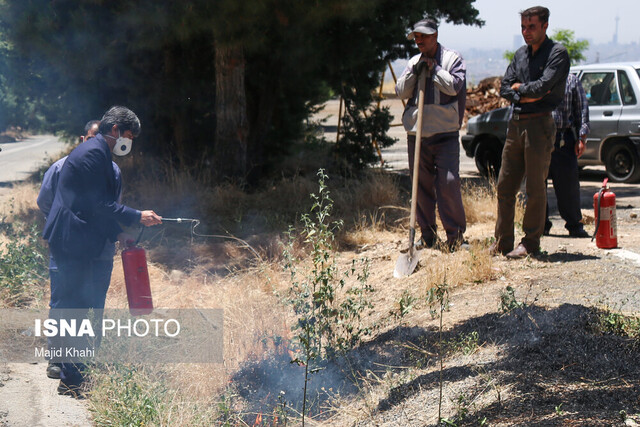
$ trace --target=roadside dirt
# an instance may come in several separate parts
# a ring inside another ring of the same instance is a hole
[[[15,427],[33,426],[44,427],[76,427],[92,426],[91,416],[87,408],[86,402],[66,396],[62,396],[57,393],[58,380],[48,379],[45,372],[46,368],[46,362],[34,364],[26,363],[0,363],[0,426]],[[8,201],[11,190],[11,187],[0,187],[0,206]]]
[[[47,378],[45,374],[46,363],[31,364],[23,363],[11,363],[9,364],[0,364],[0,420],[0,426],[67,427],[77,426],[82,427],[92,425],[90,415],[84,402],[70,397],[58,395],[57,391],[58,381]]]

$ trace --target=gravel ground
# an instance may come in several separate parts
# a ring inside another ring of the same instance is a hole
[[[551,217],[554,223],[551,236],[542,238],[542,255],[522,260],[510,261],[503,257],[494,257],[494,269],[500,272],[495,280],[484,283],[461,286],[451,291],[451,310],[445,314],[445,341],[477,333],[479,346],[473,355],[452,355],[445,361],[443,373],[444,385],[442,415],[456,425],[535,426],[571,425],[638,425],[640,417],[640,368],[637,362],[640,352],[636,341],[619,335],[603,334],[597,325],[609,311],[634,316],[640,315],[640,233],[640,195],[636,186],[613,184],[618,196],[617,202],[619,249],[601,250],[589,239],[574,239],[567,236],[560,216]],[[439,370],[435,357],[422,358],[423,367],[415,363],[417,351],[407,351],[379,361],[380,365],[410,367],[396,370],[394,375],[369,388],[371,402],[366,406],[361,399],[343,407],[349,415],[336,416],[329,425],[349,425],[412,426],[437,425]],[[437,352],[435,322],[429,321],[424,327],[412,329],[410,337],[402,327],[387,334],[384,343],[378,342],[379,349],[393,347],[399,342],[412,342],[433,353]],[[507,286],[514,288],[515,300],[526,306],[506,314],[498,309],[498,303]],[[583,207],[587,207],[598,185],[595,180],[583,186]],[[592,210],[584,209],[585,218],[593,217]],[[585,228],[592,233],[595,226],[589,224]]]
[[[582,426],[637,425],[640,420],[640,350],[635,339],[603,332],[599,325],[609,312],[636,315],[640,312],[640,236],[637,232],[640,221],[640,194],[636,186],[614,184],[617,195],[619,249],[601,250],[589,238],[575,239],[567,237],[561,218],[553,216],[552,235],[542,239],[542,254],[527,259],[511,261],[503,257],[493,257],[494,280],[465,284],[450,290],[451,309],[444,316],[444,342],[460,342],[464,337],[477,336],[476,344],[469,346],[471,354],[452,352],[445,360],[442,373],[443,385],[442,416],[454,425],[533,426],[578,425]],[[317,403],[324,408],[310,424],[337,426],[424,426],[437,424],[440,369],[436,356],[438,338],[437,325],[423,305],[398,324],[352,352],[347,359],[314,375],[311,383]],[[241,388],[240,395],[252,401],[251,410],[268,412],[277,394],[288,384],[287,375],[300,376],[296,369],[286,367],[275,358],[246,366],[234,379]],[[397,298],[382,293],[399,285],[391,276],[398,251],[405,241],[382,241],[357,252],[374,260],[369,281],[378,289],[377,298]],[[422,256],[421,267],[402,284],[419,295],[431,263],[438,263],[444,254],[428,249]],[[592,233],[590,202],[600,184],[597,177],[583,184],[583,204],[587,231]],[[499,303],[508,285],[514,289],[515,302],[525,305],[508,313],[500,310]],[[491,226],[474,228],[467,237],[471,240],[483,240],[491,235]],[[295,401],[292,391],[287,391],[288,398]]]

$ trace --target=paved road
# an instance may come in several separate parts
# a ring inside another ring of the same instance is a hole
[[[0,186],[7,186],[10,182],[24,180],[34,171],[46,163],[49,157],[58,158],[67,145],[56,137],[52,135],[39,135],[37,136],[29,137],[22,141],[0,144],[1,151],[0,154]]]

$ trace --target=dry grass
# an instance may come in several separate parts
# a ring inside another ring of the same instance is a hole
[[[456,287],[465,284],[476,282],[483,282],[494,278],[495,272],[493,269],[493,258],[488,252],[484,246],[477,242],[472,244],[468,251],[459,251],[449,256],[441,262],[432,262],[425,266],[426,283],[425,284],[427,289],[434,287],[436,285],[446,283],[452,287]]]
[[[120,163],[125,179],[124,203],[144,209],[152,209],[162,216],[171,217],[190,217],[204,219],[200,231],[219,234],[230,234],[244,238],[248,236],[286,230],[288,224],[296,224],[301,213],[308,212],[313,202],[309,195],[318,191],[316,174],[285,177],[264,185],[261,189],[249,193],[237,184],[226,184],[214,186],[207,185],[208,179],[199,174],[197,167],[176,174],[169,165],[153,162],[145,167],[146,173],[136,169],[139,160],[130,159]],[[348,229],[360,222],[360,214],[378,219],[388,217],[379,212],[380,206],[399,204],[399,194],[397,180],[391,174],[371,172],[360,179],[328,179],[334,202],[334,215],[344,219]]]
[[[149,263],[149,273],[155,307],[176,309],[181,308],[222,308],[225,313],[225,366],[229,369],[237,368],[240,363],[252,355],[262,354],[260,341],[263,336],[287,335],[288,331],[285,307],[280,306],[275,292],[284,290],[285,285],[280,279],[281,273],[276,265],[264,265],[222,277],[213,275],[202,269],[195,269],[187,274],[176,270],[167,272],[159,264]],[[116,257],[107,303],[108,308],[127,308],[123,271],[120,258]]]
[[[0,208],[0,218],[3,218],[5,222],[13,222],[18,218],[23,220],[32,218],[38,209],[36,202],[39,190],[39,185],[35,185],[30,183],[19,183],[12,187],[9,195],[1,201]]]
[[[485,236],[483,240],[493,236],[495,223],[497,218],[497,199],[496,182],[490,181],[485,185],[480,185],[469,183],[463,185],[462,192],[463,203],[467,220],[467,235],[476,236]],[[521,232],[525,209],[526,198],[523,192],[519,192],[516,197],[515,213],[514,218],[514,225],[516,229],[516,233]]]
[[[39,188],[30,183],[20,183],[13,186],[7,194],[0,198],[0,223],[10,224],[19,221],[25,224],[39,223],[43,223],[43,218],[38,209],[36,203]],[[0,231],[0,250],[9,241],[9,237],[4,233]]]
[[[468,225],[490,222],[494,222],[496,217],[497,202],[495,182],[491,181],[488,186],[479,185],[471,183],[465,183],[462,188],[462,198]]]
[[[208,264],[210,270],[220,271],[226,267],[233,269],[247,266],[247,261],[253,258],[234,237],[241,238],[256,251],[261,259],[278,260],[280,236],[291,225],[298,226],[301,213],[309,212],[313,203],[310,194],[319,192],[316,175],[287,177],[268,183],[257,191],[248,192],[234,183],[207,187],[206,180],[193,171],[187,170],[180,174],[170,171],[170,166],[157,163],[149,165],[149,172],[136,171],[134,159],[120,164],[127,182],[135,182],[135,186],[127,186],[123,198],[125,203],[139,208],[152,209],[162,216],[194,218],[203,220],[196,232],[213,238],[196,238],[195,243],[206,244],[206,248],[198,248],[199,255],[194,256],[194,243],[190,238],[188,225],[178,226],[170,225],[145,231],[145,238],[157,252],[156,258],[166,260],[172,268],[188,259]],[[352,247],[376,241],[370,233],[395,228],[402,210],[387,208],[402,205],[398,181],[392,174],[373,171],[358,179],[329,178],[328,183],[333,201],[333,217],[343,219],[345,227],[337,237],[339,246]],[[177,245],[172,242],[180,239],[184,244]],[[178,264],[170,259],[182,259]],[[216,258],[215,264],[206,260]],[[130,171],[133,179],[127,178]]]
[[[355,180],[346,184],[342,190],[335,194],[332,193],[332,197],[335,203],[336,215],[344,214],[343,217],[348,218],[352,216],[354,212],[375,209],[382,206],[395,205],[399,204],[401,201],[398,181],[396,177],[388,173],[372,171],[359,180]]]
[[[336,216],[343,218],[351,219],[346,232],[340,234],[339,239],[340,244],[348,247],[359,247],[379,241],[380,233],[397,230],[399,222],[405,222],[405,212],[401,198],[397,179],[387,174],[373,173],[357,185],[349,188],[345,192],[341,192],[334,198],[336,209]]]
[[[269,339],[278,336],[288,338],[291,324],[287,310],[280,304],[275,292],[284,290],[286,283],[281,281],[279,268],[275,265],[264,265],[223,277],[212,275],[205,270],[197,268],[187,274],[176,270],[166,272],[161,265],[150,263],[149,270],[154,306],[164,308],[220,308],[224,310],[223,340],[224,344],[224,364],[204,364],[200,365],[178,364],[164,366],[162,379],[175,396],[171,399],[173,407],[175,402],[190,403],[205,406],[226,390],[230,376],[243,364],[250,360],[259,360],[269,349]],[[120,258],[116,257],[111,285],[107,299],[107,307],[112,308],[127,308],[123,271]],[[166,425],[187,426],[192,425],[181,411],[176,411]]]

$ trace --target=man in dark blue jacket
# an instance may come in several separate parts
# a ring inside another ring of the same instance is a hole
[[[140,211],[118,203],[118,187],[112,163],[112,152],[117,155],[126,155],[131,149],[132,139],[140,133],[140,121],[132,111],[124,107],[114,106],[107,111],[101,121],[98,134],[75,148],[70,154],[62,167],[54,199],[44,227],[43,236],[49,243],[49,247],[58,269],[58,280],[52,285],[50,305],[52,311],[50,318],[60,318],[62,310],[86,310],[100,307],[100,301],[104,301],[106,289],[99,289],[94,285],[91,261],[100,255],[107,241],[124,243],[128,236],[123,231],[120,224],[127,226],[139,223],[145,226],[160,224],[162,219],[151,210]],[[81,364],[63,359],[58,393],[76,395],[83,380]]]
[[[113,266],[113,259],[115,252],[115,243],[107,240],[104,248],[99,256],[91,260],[93,277],[96,298],[91,308],[104,309],[104,299],[99,297],[105,297],[110,283]],[[55,196],[61,170],[68,156],[65,156],[51,165],[44,175],[42,183],[37,199],[38,206],[47,219]],[[99,134],[99,120],[91,120],[85,125],[84,134],[79,138],[81,143]],[[58,267],[50,253],[50,260],[49,271],[51,283],[51,289],[61,289],[55,283],[58,277]],[[112,162],[116,184],[116,200],[120,203],[121,189],[121,172],[116,163]],[[46,372],[48,377],[54,379],[60,379],[61,370],[59,364],[49,362]],[[53,341],[48,340],[49,347],[53,346]],[[56,293],[51,294],[55,297]]]

